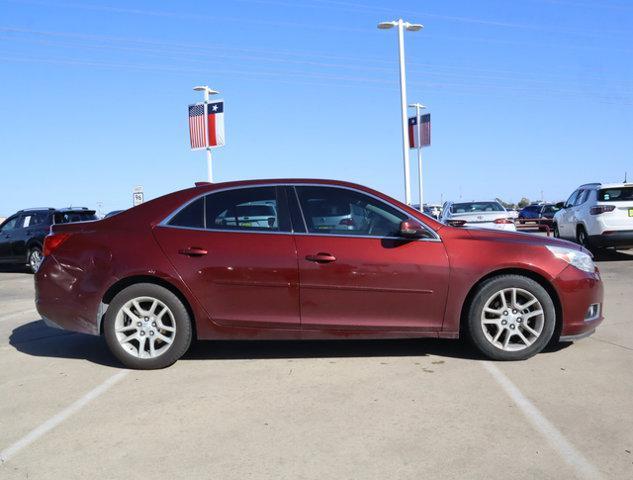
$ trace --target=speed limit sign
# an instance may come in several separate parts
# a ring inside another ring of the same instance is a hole
[[[138,186],[133,189],[132,195],[133,193],[133,206],[141,205],[144,201],[144,195],[143,188],[142,186]]]

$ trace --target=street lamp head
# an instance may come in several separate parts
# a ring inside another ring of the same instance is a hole
[[[424,109],[428,108],[424,105],[419,103],[415,103],[413,104],[412,104],[407,105],[411,108],[416,108]]]
[[[421,24],[411,24],[407,22],[406,27],[407,30],[410,31],[418,31],[424,28],[425,27]]]
[[[214,94],[218,94],[220,92],[211,89],[207,86],[196,86],[192,89],[194,89],[194,91],[201,91],[205,92],[205,91],[212,95]]]
[[[390,22],[383,22],[379,23],[377,27],[380,29],[390,29],[397,25],[397,23],[396,21],[392,21]]]

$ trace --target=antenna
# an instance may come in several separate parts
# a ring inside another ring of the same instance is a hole
[[[627,173],[625,170],[624,183],[627,183]]]

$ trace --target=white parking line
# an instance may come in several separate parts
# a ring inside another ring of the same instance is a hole
[[[576,470],[577,474],[582,478],[591,479],[600,479],[602,477],[598,469],[585,458],[563,435],[538,409],[535,405],[528,400],[518,388],[518,387],[491,362],[483,362],[483,365],[493,377],[501,386],[507,394],[521,410],[524,415],[541,434],[546,437],[551,446],[556,450],[566,463]]]
[[[0,316],[0,321],[8,320],[12,318],[27,314],[28,313],[37,313],[37,310],[34,308],[30,308],[25,310],[16,312],[12,312],[12,313]]]
[[[130,372],[127,370],[116,373],[112,376],[66,408],[43,423],[31,431],[21,439],[0,452],[0,463],[5,463],[20,451],[34,442],[68,418],[80,410],[90,402],[104,393],[115,384],[124,378]]]

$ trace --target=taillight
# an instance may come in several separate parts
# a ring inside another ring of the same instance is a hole
[[[43,256],[50,256],[54,251],[72,235],[68,233],[52,233],[45,237],[44,241],[43,250]]]
[[[494,220],[494,223],[497,224],[511,224],[514,222],[510,219],[506,218],[501,218]]]
[[[615,210],[615,206],[613,205],[598,205],[590,208],[590,214],[595,215],[597,215]]]

